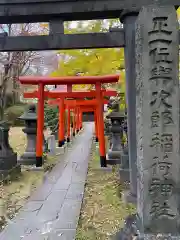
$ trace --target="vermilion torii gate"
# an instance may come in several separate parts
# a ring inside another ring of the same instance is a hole
[[[77,104],[82,107],[83,103],[84,104],[87,106],[88,106],[95,103],[91,100],[92,101],[85,101],[81,102],[78,100],[69,100],[63,101],[63,99],[67,98],[71,98],[82,99],[86,97],[88,97],[92,98],[96,97],[96,91],[92,90],[89,92],[70,92],[70,91],[65,93],[63,92],[59,92],[57,91],[53,92],[48,91],[44,91],[44,95],[45,99],[56,98],[56,100],[52,102],[55,103],[59,106],[59,146],[61,147],[64,143],[64,121],[63,123],[64,115],[64,109],[65,109],[64,105],[66,105],[71,102],[71,106],[73,104],[74,107],[78,105]],[[101,90],[103,97],[117,96],[117,92],[113,90]],[[24,98],[38,98],[38,91],[35,91],[31,92],[26,92],[23,94]],[[75,115],[80,116],[78,115],[82,113],[80,112],[79,114],[79,108],[76,107],[75,110]],[[70,110],[71,109],[67,108],[68,112],[68,121],[70,118]],[[79,124],[79,117],[77,117],[76,122],[77,127]],[[71,89],[72,91],[72,87],[71,85]],[[76,129],[79,130],[79,128]],[[74,133],[75,135],[75,130]]]
[[[99,140],[100,154],[100,158],[101,166],[106,167],[105,144],[104,135],[104,130],[103,107],[103,95],[101,89],[101,83],[109,83],[118,82],[119,78],[119,75],[111,75],[107,76],[85,76],[79,77],[81,76],[71,77],[31,77],[33,76],[21,77],[19,79],[21,84],[29,85],[38,85],[38,108],[37,131],[37,135],[36,158],[36,167],[42,166],[43,161],[42,157],[43,153],[43,139],[44,117],[44,100],[46,96],[44,92],[44,85],[50,85],[81,84],[94,84],[96,88],[95,95],[97,102],[98,100],[97,111],[97,115],[98,125],[101,126],[101,130],[98,134]],[[63,109],[61,113],[64,113],[64,97],[72,97],[74,93],[66,92],[68,93],[62,93],[63,97],[61,95],[61,105],[60,110]],[[58,93],[49,93],[48,98],[52,94],[57,96],[58,99]],[[94,92],[89,92],[90,95],[92,96]],[[89,97],[86,94],[85,97]],[[76,95],[77,99],[79,97]],[[82,93],[80,96],[82,97]],[[64,115],[63,118],[64,120]]]
[[[76,116],[77,116],[76,120],[76,124],[75,125],[75,120],[73,125],[79,126],[75,128],[78,130],[80,129],[79,125],[81,125],[82,119],[82,112],[81,110],[83,106],[89,107],[93,106],[96,107],[97,103],[96,99],[90,100],[64,100],[64,103],[65,107],[61,108],[62,101],[64,97],[64,93],[60,92],[47,92],[46,90],[45,95],[47,99],[47,97],[52,98],[56,98],[58,94],[58,99],[54,100],[50,100],[49,99],[48,104],[53,105],[55,105],[54,104],[59,106],[59,146],[61,147],[64,143],[64,121],[63,123],[64,115],[64,110],[67,109],[68,111],[68,140],[66,141],[69,141],[70,123],[70,118],[69,114],[71,109],[73,109]],[[75,92],[78,96],[79,99],[82,96],[88,95],[90,97],[95,97],[96,92],[94,91],[90,91],[92,92]],[[38,93],[39,92],[36,91],[32,92],[28,92],[24,93],[24,98],[38,98]],[[108,91],[102,90],[103,95],[104,97],[111,96],[116,96],[118,92],[111,90],[113,91]],[[66,97],[70,97],[75,93],[73,92],[68,92],[67,94],[66,92]],[[107,104],[108,102],[107,100],[103,100],[103,104]],[[97,137],[98,139],[98,135],[96,135]],[[75,133],[75,131],[72,132]]]

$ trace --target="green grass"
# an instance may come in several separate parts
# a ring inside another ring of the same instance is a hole
[[[114,168],[112,172],[106,172],[102,170],[98,171],[99,165],[99,159],[97,151],[93,147],[93,151],[90,163],[85,191],[84,199],[81,211],[81,214],[79,222],[76,236],[76,240],[104,240],[108,239],[117,232],[119,228],[123,226],[124,222],[124,218],[135,211],[134,206],[124,204],[119,197],[122,187],[119,183],[118,179],[117,168]]]

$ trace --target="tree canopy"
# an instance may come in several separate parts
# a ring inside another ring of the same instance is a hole
[[[104,49],[90,49],[76,50],[58,51],[59,57],[59,62],[58,69],[52,73],[52,76],[65,76],[88,75],[103,75],[115,73],[120,72],[124,67],[124,53],[123,49],[111,49],[108,48]],[[118,21],[115,18],[114,20],[110,20],[94,21],[96,20],[88,21],[80,21],[76,22],[75,27],[72,27],[72,23],[65,23],[65,32],[70,34],[75,33],[80,33],[78,34],[89,32],[103,32],[108,31],[109,27],[116,26]],[[88,87],[80,85],[81,88]],[[73,87],[78,89],[78,86]]]
[[[125,93],[125,81],[124,58],[124,49],[116,49],[118,48],[112,49],[107,48],[105,49],[94,49],[76,50],[58,51],[59,59],[58,69],[51,74],[53,76],[64,76],[87,75],[103,75],[107,74],[120,73],[120,78],[119,82],[116,86],[116,89],[120,91],[121,93]],[[108,31],[110,27],[122,26],[118,19],[114,19],[110,20],[100,20],[82,21],[78,21],[74,23],[70,22],[65,22],[65,33],[71,34],[76,33],[99,32],[104,32]],[[86,84],[78,87],[78,85],[73,87],[74,89],[81,88],[87,88]],[[180,18],[180,7],[177,11],[178,18]],[[90,85],[89,88],[93,88]]]

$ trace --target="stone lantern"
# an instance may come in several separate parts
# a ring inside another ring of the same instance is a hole
[[[121,158],[123,154],[123,141],[122,143],[123,135],[123,129],[124,115],[122,114],[118,111],[113,111],[115,112],[111,112],[107,117],[108,118],[111,120],[111,125],[112,125],[110,129],[112,135],[111,142],[111,147],[107,155],[107,164],[113,165],[116,164],[120,164],[121,162]]]
[[[28,107],[28,108],[24,113],[23,115],[18,118],[25,121],[25,129],[24,127],[23,131],[27,136],[27,146],[25,152],[20,158],[19,163],[23,165],[32,165],[36,164],[36,144],[37,126],[37,119],[36,106],[33,104]]]
[[[17,153],[15,153],[9,144],[9,129],[10,129],[7,123],[2,121],[1,123],[0,121],[0,180],[4,180],[8,175],[12,177],[16,175],[14,174],[19,174],[21,171],[20,165],[17,164]]]

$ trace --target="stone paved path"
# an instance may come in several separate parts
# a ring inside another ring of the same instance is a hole
[[[60,162],[46,178],[43,184],[31,197],[27,203],[14,220],[5,229],[0,235],[0,240],[71,240],[75,239],[76,229],[78,222],[81,206],[84,190],[84,186],[86,179],[88,166],[88,162],[91,148],[93,131],[93,123],[87,123],[84,127],[84,132],[77,139],[71,151],[69,151],[63,161]]]

